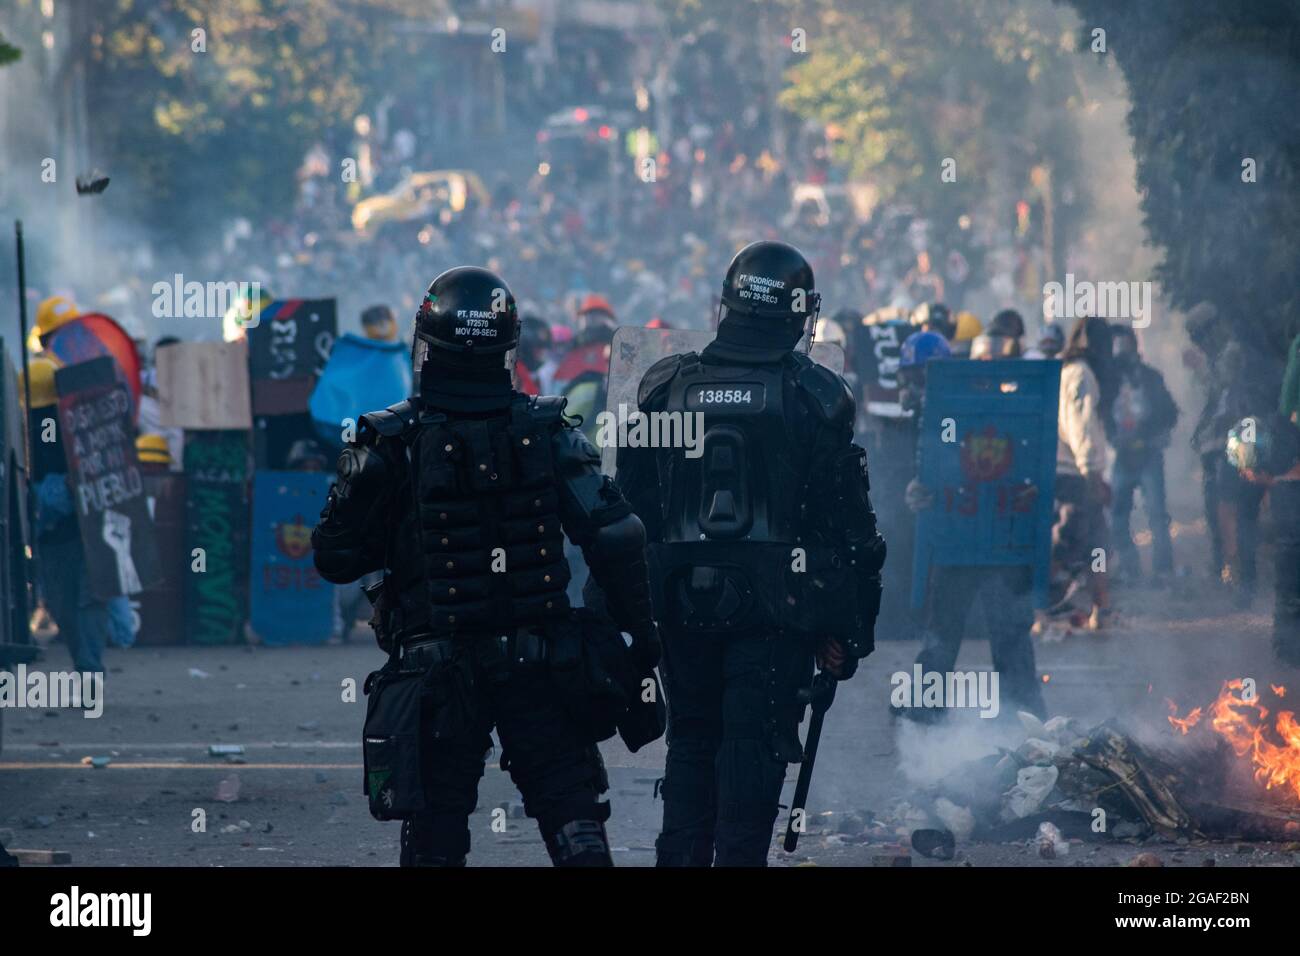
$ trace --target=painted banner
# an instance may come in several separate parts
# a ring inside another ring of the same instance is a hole
[[[1060,362],[1023,360],[980,361],[942,360],[928,363],[925,404],[919,434],[918,479],[935,496],[933,505],[917,514],[911,605],[918,609],[924,604],[931,568],[947,566],[1031,566],[1036,604],[1045,604],[1048,583],[1057,439],[1057,417]]]
[[[855,367],[867,414],[884,418],[899,419],[910,417],[902,408],[899,399],[899,386],[897,377],[902,342],[917,329],[903,320],[890,320],[880,323],[859,326],[855,332],[853,353]]]
[[[254,415],[296,414],[306,411],[308,398],[329,357],[337,332],[337,310],[335,299],[272,300],[263,307],[259,324],[248,330],[250,373],[252,381],[252,403]]]
[[[247,494],[248,464],[248,434],[240,431],[187,431],[184,454],[187,492],[185,539],[185,558],[190,564],[185,580],[185,621],[189,643],[222,644],[239,642],[247,615],[249,506]]]
[[[310,536],[328,493],[331,476],[323,471],[256,471],[253,478],[253,519],[250,582],[250,627],[262,643],[269,645],[322,644],[330,637],[333,627],[334,587],[320,577],[314,566]]]
[[[68,468],[69,488],[81,533],[91,591],[100,600],[138,593],[160,579],[159,561],[139,463],[136,455],[133,398],[127,386],[121,381],[113,358],[103,357],[56,371],[59,421]]]

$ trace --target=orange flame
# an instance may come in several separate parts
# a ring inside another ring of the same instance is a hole
[[[1180,731],[1182,735],[1187,735],[1191,728],[1197,725],[1202,715],[1202,707],[1193,708],[1184,718],[1177,718],[1177,706],[1171,699],[1165,699],[1170,712],[1168,719],[1171,725]]]
[[[1270,725],[1269,711],[1256,696],[1247,701],[1234,692],[1243,690],[1243,680],[1235,679],[1225,683],[1218,698],[1210,706],[1210,724],[1230,745],[1239,757],[1249,756],[1255,768],[1254,778],[1268,789],[1284,787],[1289,789],[1300,799],[1300,724],[1292,711],[1279,711]],[[1285,694],[1285,687],[1273,687],[1274,693],[1281,699]]]

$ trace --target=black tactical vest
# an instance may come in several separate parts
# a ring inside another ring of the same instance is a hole
[[[449,634],[508,633],[511,629],[567,616],[570,608],[566,593],[571,573],[563,554],[564,537],[559,516],[557,481],[552,454],[552,435],[561,424],[562,399],[517,396],[505,413],[486,417],[455,417],[425,410],[408,441],[420,543],[424,558],[430,612],[429,621],[436,633]]]
[[[796,386],[798,356],[776,363],[743,366],[707,363],[694,353],[684,356],[667,388],[665,411],[703,415],[702,454],[692,459],[681,448],[663,449],[656,454],[660,487],[665,497],[661,538],[651,547],[661,585],[657,603],[676,625],[706,630],[749,626],[764,622],[777,624],[788,618],[785,597],[796,585],[787,575],[801,541],[804,506],[811,489],[806,444],[790,428],[798,418],[786,407]]]

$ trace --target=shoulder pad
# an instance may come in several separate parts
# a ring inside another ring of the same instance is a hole
[[[362,415],[358,423],[358,444],[369,444],[377,437],[398,437],[407,429],[414,426],[417,420],[417,414],[413,403],[408,399],[384,409]]]
[[[853,417],[853,399],[851,390],[843,378],[825,367],[807,359],[807,364],[796,372],[796,380],[801,390],[808,394],[823,418],[830,421],[836,421],[846,417],[851,421]]]
[[[557,472],[564,473],[572,468],[588,465],[595,466],[598,471],[601,458],[599,452],[579,428],[561,428],[552,436],[552,445]]]
[[[567,404],[567,398],[563,396],[539,396],[530,400],[529,410],[533,418],[546,424],[559,422]]]
[[[637,396],[638,406],[643,406],[676,375],[683,362],[689,356],[682,354],[674,354],[661,359],[652,365],[644,375],[640,383]],[[688,355],[693,356],[695,352]]]

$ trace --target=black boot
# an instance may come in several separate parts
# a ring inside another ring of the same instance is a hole
[[[662,836],[656,840],[656,867],[672,868],[699,867],[709,867],[713,865],[714,847],[711,839],[694,839],[684,846],[668,846]]]

